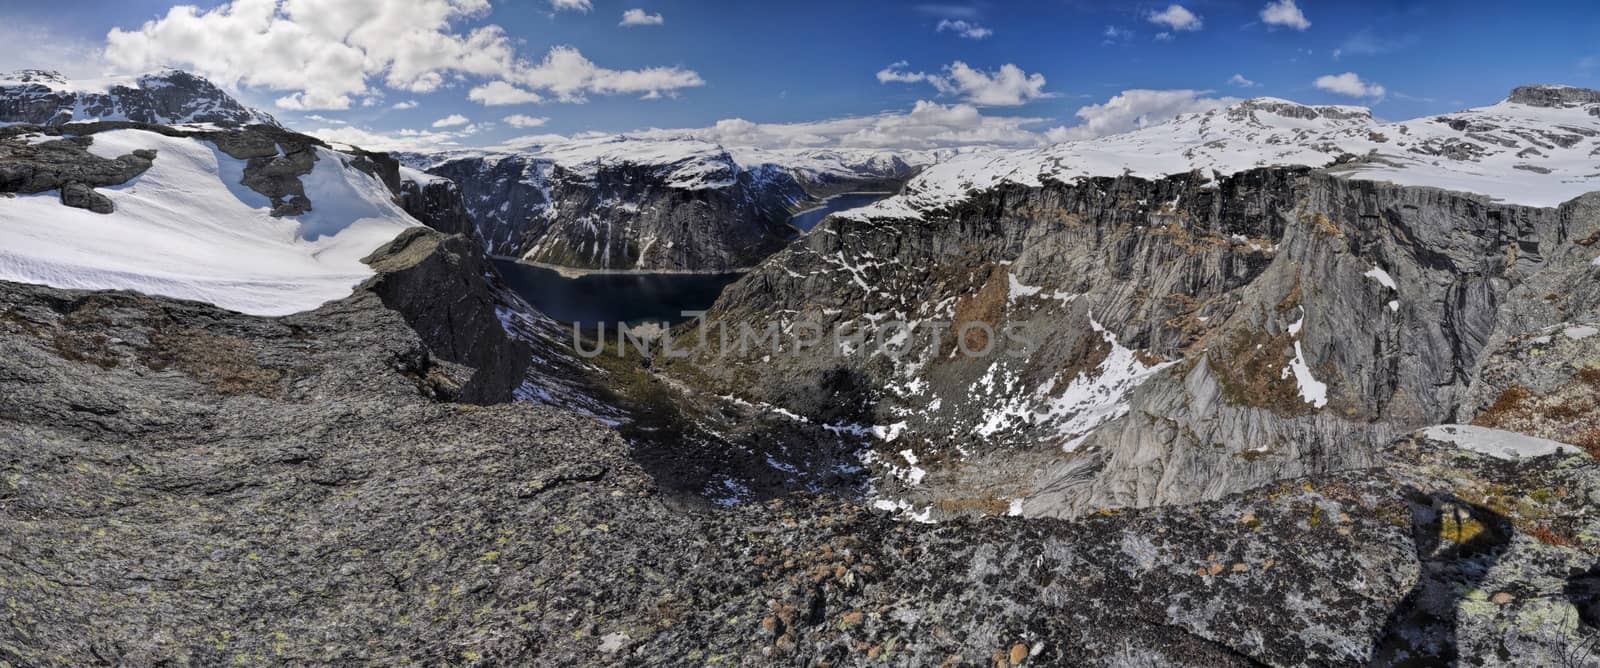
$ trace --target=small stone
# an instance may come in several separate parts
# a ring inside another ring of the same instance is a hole
[[[1207,571],[1208,574],[1214,576],[1220,574],[1225,568],[1223,564],[1219,563],[1213,563],[1208,566]]]
[[[1240,562],[1242,563],[1235,563],[1232,567],[1233,572],[1241,572],[1248,571],[1251,567],[1246,563]]]
[[[865,614],[859,611],[854,611],[844,614],[841,618],[841,627],[849,627],[857,625],[861,623]]]
[[[1027,645],[1023,643],[1016,643],[1010,648],[1009,655],[1010,664],[1019,665],[1028,657],[1029,649]]]
[[[1494,594],[1490,599],[1490,601],[1496,604],[1503,605],[1509,604],[1515,600],[1515,596],[1507,592],[1502,591]]]

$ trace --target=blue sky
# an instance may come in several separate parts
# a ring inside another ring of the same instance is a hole
[[[1096,134],[1214,103],[1218,98],[1269,95],[1305,102],[1367,105],[1381,118],[1400,119],[1492,103],[1517,84],[1540,82],[1600,86],[1600,2],[1400,2],[1304,0],[1196,0],[1177,3],[1050,0],[966,3],[879,2],[814,0],[805,3],[689,0],[390,0],[368,39],[331,35],[323,41],[251,41],[271,23],[277,37],[336,21],[324,14],[375,0],[245,0],[195,3],[194,22],[208,35],[230,30],[231,39],[199,40],[178,29],[169,1],[47,3],[0,0],[1,37],[48,47],[9,50],[0,67],[51,66],[78,75],[172,65],[209,75],[298,128],[409,138],[396,141],[453,145],[493,144],[519,135],[633,131],[644,128],[705,128],[727,118],[776,125],[879,115],[892,121],[924,103],[922,121],[961,125],[966,134],[910,130],[911,145],[995,142],[1022,144],[1073,135],[1071,129],[1097,117],[1105,121]],[[418,30],[419,53],[439,43],[461,52],[427,55],[379,53],[403,27]],[[473,90],[497,82],[533,102],[489,106],[471,99]],[[331,43],[357,54],[342,77],[322,76],[338,68],[307,62]],[[269,43],[307,45],[283,50],[311,52],[275,60],[247,55]],[[880,124],[857,140],[892,145],[898,121]],[[861,130],[848,125],[778,132],[828,137]],[[541,69],[539,65],[557,46],[581,57]],[[649,25],[619,26],[629,9],[639,9]],[[958,62],[982,80],[964,87],[954,68]],[[1021,80],[1009,88],[994,80],[1007,65]],[[1183,92],[1170,94],[1111,99],[1130,90]],[[385,59],[412,63],[399,82]],[[239,19],[249,8],[261,13],[261,23]],[[1264,20],[1269,4],[1278,4],[1275,24]],[[115,28],[125,38],[113,45],[106,35]],[[455,115],[466,122],[433,126]]]

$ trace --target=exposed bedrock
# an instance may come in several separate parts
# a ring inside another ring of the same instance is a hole
[[[1251,170],[1215,182],[1195,173],[1163,179],[1110,178],[998,188],[919,221],[861,221],[836,217],[724,292],[710,318],[729,327],[805,319],[828,328],[887,317],[943,334],[941,343],[918,337],[902,355],[757,354],[697,360],[716,389],[820,419],[839,420],[841,407],[867,407],[858,420],[880,428],[875,451],[887,484],[880,492],[922,506],[996,505],[1016,498],[1027,515],[1072,515],[1103,507],[1178,503],[1212,498],[1287,477],[1365,465],[1378,445],[1419,425],[1469,420],[1482,401],[1467,401],[1487,354],[1506,338],[1571,321],[1593,320],[1600,300],[1591,238],[1600,230],[1600,194],[1550,209],[1498,205],[1465,193],[1344,180],[1304,168]],[[954,336],[974,321],[1018,336],[998,335],[990,355],[955,354]],[[844,373],[871,379],[858,391],[843,390],[823,380]],[[926,474],[907,480],[908,448]]]

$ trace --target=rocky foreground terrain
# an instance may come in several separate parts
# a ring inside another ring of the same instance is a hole
[[[244,316],[197,303],[0,283],[0,495],[0,660],[15,665],[294,664],[827,665],[1337,665],[1375,661],[1422,664],[1456,656],[1486,665],[1589,665],[1600,619],[1600,466],[1569,449],[1510,462],[1429,438],[1400,439],[1363,468],[1278,482],[1191,506],[1101,512],[1079,520],[996,518],[917,525],[847,501],[807,495],[707,511],[658,486],[614,430],[574,413],[531,403],[462,403],[455,398],[505,396],[514,383],[444,359],[408,322],[422,306],[461,299],[429,274],[436,260],[470,249],[420,231],[373,255],[379,276],[345,300],[283,319]],[[386,286],[404,285],[409,305],[391,309]]]

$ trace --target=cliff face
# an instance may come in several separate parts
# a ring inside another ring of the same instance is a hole
[[[1365,465],[1378,445],[1421,425],[1472,420],[1501,387],[1483,387],[1482,366],[1505,341],[1595,321],[1600,294],[1591,243],[1600,230],[1600,196],[1589,195],[1552,209],[1496,205],[1476,196],[1347,180],[1304,169],[1260,169],[1212,181],[1194,174],[1153,180],[1124,177],[996,188],[917,220],[835,218],[727,290],[709,317],[722,327],[815,321],[825,330],[903,320],[918,333],[886,353],[869,344],[847,354],[757,352],[724,360],[700,357],[715,389],[867,434],[883,501],[910,509],[959,508],[986,499],[1029,515],[1073,515],[1097,508],[1181,503],[1213,498],[1287,477]],[[992,352],[975,357],[959,351],[956,340],[965,328],[972,351],[992,342],[972,322],[995,332]],[[846,395],[828,378],[861,378]],[[1570,380],[1578,368],[1547,372]]]
[[[642,269],[724,271],[750,266],[782,246],[793,230],[787,225],[791,207],[807,198],[796,184],[766,182],[727,163],[707,180],[684,184],[658,166],[626,163],[596,165],[589,171],[578,171],[538,157],[502,156],[458,159],[430,167],[430,173],[452,180],[461,187],[469,213],[491,253],[562,266],[605,269]]]

